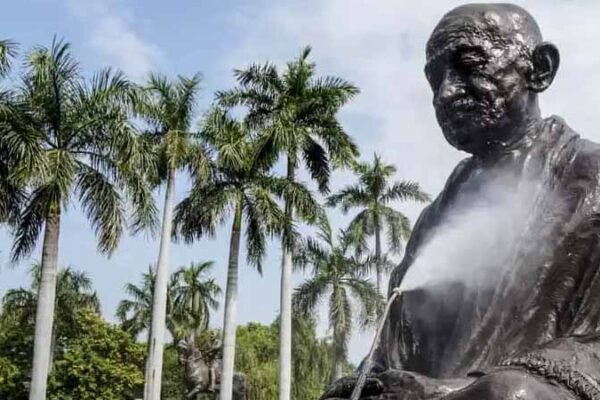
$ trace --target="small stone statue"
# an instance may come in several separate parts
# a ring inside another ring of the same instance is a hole
[[[222,368],[221,343],[215,343],[212,347],[202,350],[197,347],[195,341],[187,337],[179,343],[180,353],[180,361],[184,366],[185,374],[185,378],[188,383],[189,390],[185,398],[195,399],[199,393],[217,393],[220,387]],[[233,392],[233,400],[245,400],[245,379],[243,375],[237,373],[234,375]]]
[[[420,215],[403,259],[390,276],[390,292],[401,285],[412,267],[419,268],[418,259],[424,248],[440,235],[440,228],[463,210],[476,203],[497,202],[498,198],[525,188],[529,191],[515,234],[500,238],[505,245],[489,248],[489,256],[479,261],[489,276],[485,285],[477,281],[440,282],[408,290],[394,303],[375,360],[375,367],[362,392],[362,399],[380,400],[441,398],[445,400],[506,399],[600,399],[600,146],[581,138],[559,117],[542,118],[537,95],[550,87],[559,67],[559,51],[553,44],[543,41],[539,27],[531,15],[518,6],[507,4],[469,4],[453,9],[440,20],[427,43],[425,73],[431,87],[437,120],[448,143],[472,155],[457,165],[439,196]],[[321,398],[348,399],[356,377],[345,377],[334,384]],[[499,173],[510,176],[498,194],[485,191],[486,185],[498,179]],[[482,244],[474,238],[470,248],[475,253]],[[447,265],[449,269],[462,273],[458,265]]]

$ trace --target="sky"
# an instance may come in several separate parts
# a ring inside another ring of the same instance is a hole
[[[414,2],[395,0],[308,0],[254,1],[214,0],[5,0],[0,18],[0,37],[17,40],[23,53],[37,44],[49,45],[54,35],[69,42],[85,74],[106,66],[120,68],[134,80],[142,81],[150,70],[173,76],[201,72],[203,77],[202,91],[199,97],[199,113],[208,108],[216,90],[230,88],[234,83],[231,70],[267,60],[280,65],[296,57],[304,46],[311,45],[318,75],[335,75],[351,81],[361,89],[361,94],[341,111],[340,118],[345,128],[358,144],[365,161],[375,152],[397,167],[399,179],[417,180],[432,195],[437,195],[455,164],[466,156],[450,147],[444,140],[436,123],[431,103],[432,96],[423,73],[425,43],[434,26],[444,13],[463,2],[448,0],[433,0]],[[561,65],[553,86],[540,96],[543,115],[559,114],[577,131],[591,140],[600,141],[600,53],[596,50],[600,37],[600,2],[589,0],[534,0],[516,2],[530,11],[538,21],[545,38],[557,45],[561,53]],[[59,264],[88,272],[100,297],[104,315],[113,321],[117,302],[124,297],[123,286],[128,282],[139,282],[141,273],[157,260],[157,241],[144,236],[124,237],[117,252],[109,259],[97,254],[94,234],[76,204],[72,203],[63,222],[60,240]],[[258,321],[269,323],[276,317],[279,307],[280,252],[277,243],[271,243],[262,277],[241,259],[238,322]],[[229,227],[225,225],[214,240],[202,240],[190,246],[175,244],[172,250],[171,269],[186,265],[193,261],[215,260],[214,276],[224,289]],[[0,231],[0,296],[9,288],[29,285],[27,274],[29,264],[40,258],[39,246],[29,259],[16,266],[9,263],[10,239],[6,232]],[[372,332],[355,332],[349,349],[351,361],[357,362],[367,353]],[[332,185],[334,190],[352,182],[352,174],[343,171],[334,173]],[[415,220],[423,206],[415,204],[396,204],[399,209]],[[338,228],[346,225],[352,216],[331,212],[333,222]],[[180,179],[176,197],[182,199],[188,189],[188,182]],[[214,327],[222,324],[222,308],[212,317]],[[326,334],[327,321],[321,311],[319,333]],[[304,278],[296,275],[295,284]],[[162,203],[162,192],[156,198]]]

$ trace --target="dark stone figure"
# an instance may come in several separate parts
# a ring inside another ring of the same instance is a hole
[[[541,118],[537,96],[551,85],[559,67],[559,52],[555,46],[543,40],[538,26],[530,14],[518,6],[506,4],[473,4],[459,7],[446,14],[435,28],[427,44],[425,73],[432,89],[436,117],[446,139],[453,146],[472,155],[454,168],[441,194],[421,213],[403,259],[390,276],[390,291],[399,286],[422,250],[436,235],[437,229],[469,197],[478,196],[481,188],[501,170],[509,172],[513,178],[504,189],[509,193],[524,183],[531,187],[531,198],[518,234],[509,238],[506,254],[487,258],[488,271],[496,271],[492,285],[479,287],[458,282],[406,291],[394,304],[376,358],[375,367],[362,393],[362,399],[410,399],[441,398],[449,400],[480,399],[600,399],[600,146],[581,138],[558,117]],[[349,398],[356,379],[348,376],[335,383],[322,397],[332,399]]]
[[[185,339],[179,343],[180,353],[180,361],[184,367],[185,373],[185,378],[188,388],[186,398],[191,399],[195,399],[201,394],[217,394],[220,388],[222,369],[222,359],[221,344],[217,343],[211,348],[206,349],[203,351],[198,348],[193,340]],[[235,372],[233,382],[233,400],[245,400],[246,396],[245,375]]]

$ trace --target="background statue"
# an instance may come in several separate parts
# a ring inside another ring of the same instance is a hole
[[[194,340],[187,338],[179,342],[178,346],[180,350],[180,361],[184,367],[188,391],[185,396],[190,399],[196,399],[199,394],[218,393],[221,381],[222,361],[221,343],[217,341],[214,343],[206,343],[206,348],[199,348]],[[233,400],[245,400],[245,379],[244,375],[239,373],[234,375],[233,390]]]
[[[507,4],[470,4],[453,9],[440,20],[427,43],[425,73],[432,89],[437,120],[448,143],[471,155],[455,168],[439,196],[420,215],[401,263],[392,272],[389,291],[399,286],[404,290],[400,300],[395,302],[376,356],[376,366],[361,395],[366,399],[600,399],[600,170],[600,146],[579,137],[560,117],[541,118],[537,95],[550,87],[559,67],[559,51],[553,44],[544,41],[534,18],[520,7]],[[336,382],[322,398],[348,398],[356,380],[352,376]],[[439,260],[443,253],[459,255]]]

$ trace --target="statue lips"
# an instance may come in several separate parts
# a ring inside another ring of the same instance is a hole
[[[463,119],[468,117],[472,117],[473,114],[479,114],[478,109],[481,107],[477,107],[477,103],[472,99],[464,97],[460,97],[451,100],[443,104],[442,107],[445,117],[451,120],[454,119]]]

